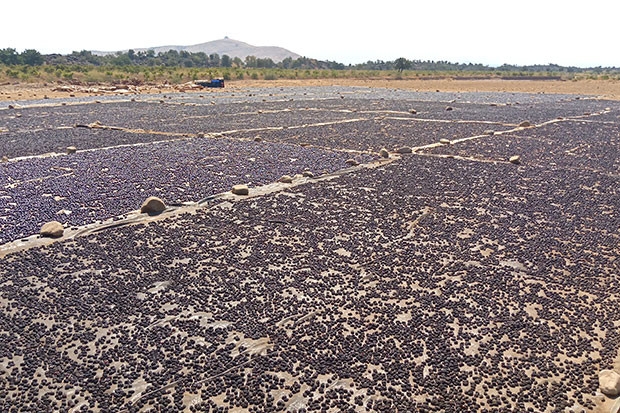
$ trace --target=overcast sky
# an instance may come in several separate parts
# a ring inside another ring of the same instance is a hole
[[[344,63],[361,63],[370,60],[393,60],[401,56],[413,60],[444,60],[463,63],[482,63],[493,66],[505,63],[522,65],[554,63],[567,66],[620,66],[620,2],[616,0],[563,1],[549,0],[488,1],[484,0],[402,1],[388,0],[364,2],[331,0],[281,1],[259,0],[199,1],[160,1],[108,0],[95,2],[63,0],[3,0],[0,9],[0,48],[35,49],[45,54],[89,50],[111,51],[168,45],[191,45],[228,37],[257,46],[280,46],[304,56]]]

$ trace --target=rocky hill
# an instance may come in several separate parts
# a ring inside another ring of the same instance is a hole
[[[273,46],[254,46],[244,42],[224,37],[226,38],[218,40],[187,46],[180,46],[176,45],[151,47],[147,48],[134,48],[133,50],[137,52],[141,51],[154,50],[156,54],[162,52],[167,52],[168,50],[187,51],[192,53],[203,52],[209,55],[215,53],[221,56],[226,54],[232,58],[237,57],[244,59],[248,56],[254,56],[258,58],[270,58],[275,62],[279,62],[288,57],[296,60],[300,55],[284,48]],[[102,55],[114,53],[114,52],[93,51],[94,54]]]

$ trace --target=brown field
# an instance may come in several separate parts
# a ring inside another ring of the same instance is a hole
[[[423,91],[462,92],[509,92],[564,94],[580,94],[593,95],[605,99],[620,100],[620,82],[616,80],[578,80],[574,81],[552,80],[504,80],[496,79],[474,80],[447,79],[405,79],[401,80],[385,79],[313,79],[293,80],[289,79],[267,80],[236,80],[227,82],[227,89],[258,87],[325,86],[358,86]],[[57,91],[58,85],[46,85],[38,84],[18,83],[0,85],[0,101],[40,99],[45,96],[50,98],[67,97],[70,93],[79,96],[96,95],[99,93],[81,92],[78,86],[75,92]],[[170,93],[181,89],[183,85],[171,86],[144,85],[138,88],[134,93],[144,94],[155,93]]]

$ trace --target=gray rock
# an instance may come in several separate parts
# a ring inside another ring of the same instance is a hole
[[[518,155],[514,155],[509,158],[509,162],[513,164],[520,164],[520,156]]]
[[[279,180],[279,182],[284,183],[291,183],[293,182],[293,178],[291,176],[287,175],[283,175]]]
[[[438,141],[442,144],[446,145],[450,145],[452,143],[449,139],[443,138]]]
[[[140,212],[150,214],[156,214],[160,213],[166,209],[165,203],[161,199],[157,197],[151,196],[144,201],[141,207]]]
[[[417,114],[417,110],[416,110],[412,108],[412,109],[409,110],[409,113],[413,114]]]
[[[379,155],[384,158],[389,158],[389,153],[387,149],[383,148],[379,151]]]
[[[410,147],[402,147],[398,149],[397,148],[397,152],[401,154],[408,154],[412,153],[412,148]]]
[[[355,166],[359,165],[359,162],[354,159],[348,159],[346,162],[347,165],[351,166]]]
[[[42,237],[46,237],[57,238],[62,237],[64,233],[64,227],[60,222],[56,221],[51,221],[46,223],[41,227],[40,234]]]
[[[519,124],[519,127],[523,127],[525,128],[530,127],[532,126],[531,122],[527,121],[524,121]]]
[[[307,171],[303,171],[302,174],[303,177],[313,178],[315,174],[310,171],[306,170]]]
[[[483,133],[483,134],[488,135],[494,135],[495,133],[495,131],[493,130],[485,130]]]

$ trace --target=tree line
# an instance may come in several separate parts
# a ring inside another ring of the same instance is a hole
[[[410,60],[403,57],[390,61],[377,60],[353,65],[347,65],[332,61],[324,61],[303,57],[295,59],[288,57],[279,62],[275,62],[270,58],[261,58],[254,56],[248,56],[244,59],[213,53],[178,51],[173,49],[157,53],[153,50],[139,51],[131,50],[102,55],[96,54],[86,50],[75,51],[68,55],[54,54],[42,54],[31,48],[19,53],[13,48],[0,49],[0,64],[9,66],[16,65],[38,66],[43,65],[81,65],[104,66],[153,66],[197,68],[223,67],[228,68],[261,68],[339,70],[382,70],[402,72],[406,70],[427,71],[488,72],[554,72],[577,73],[586,71],[598,73],[620,73],[620,68],[610,67],[600,67],[582,68],[570,66],[566,67],[555,64],[521,66],[506,64],[496,67],[480,64],[425,60]]]
[[[54,54],[43,55],[35,50],[25,50],[20,54],[13,48],[0,49],[0,64],[7,65],[27,65],[31,66],[48,65],[82,65],[105,66],[153,66],[199,68],[208,68],[219,67],[230,68],[234,67],[241,68],[270,68],[293,69],[345,69],[345,64],[302,57],[295,59],[288,57],[279,62],[275,62],[270,58],[262,58],[254,56],[248,56],[243,59],[225,54],[221,56],[216,53],[209,54],[202,52],[192,52],[172,50],[157,53],[153,50],[135,51],[131,49],[126,52],[118,52],[111,54],[99,55],[86,50],[75,51],[68,55]]]

